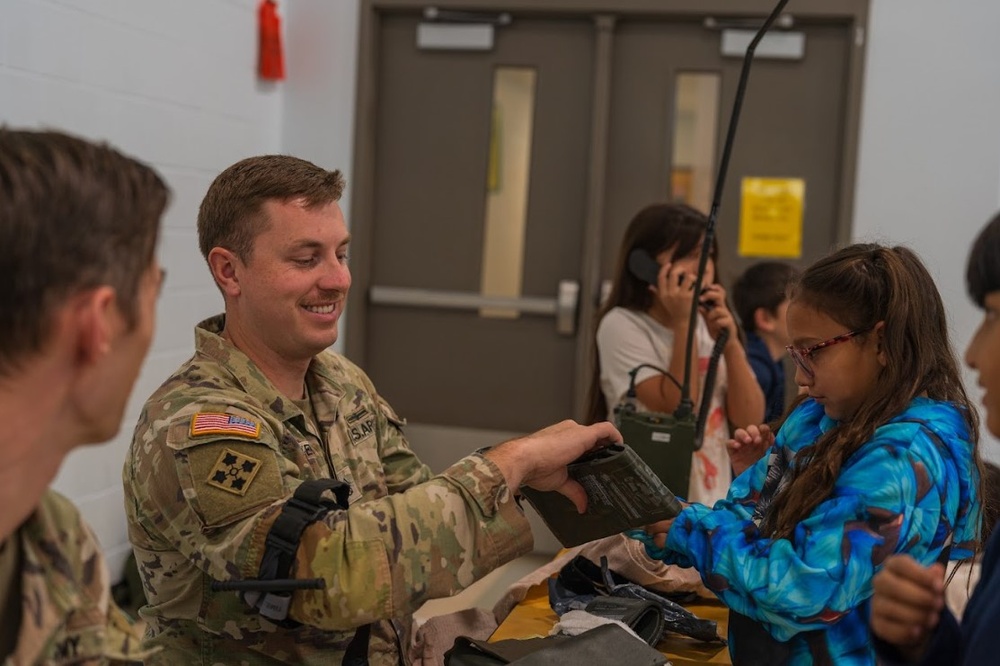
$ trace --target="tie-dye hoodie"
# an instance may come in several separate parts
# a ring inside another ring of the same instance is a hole
[[[797,407],[782,426],[770,453],[734,481],[728,496],[711,508],[693,503],[675,519],[663,550],[646,540],[649,554],[668,563],[697,568],[706,584],[729,608],[761,624],[776,639],[788,642],[792,665],[818,664],[859,665],[876,664],[868,623],[872,578],[889,554],[905,552],[927,566],[951,543],[950,560],[972,556],[980,520],[978,480],[968,428],[961,411],[952,404],[918,397],[896,418],[876,430],[872,438],[845,461],[831,495],[798,524],[791,539],[769,539],[759,533],[760,511],[789,477],[784,472],[800,451],[838,423],[823,414],[823,407],[810,398]],[[741,655],[737,636],[730,647],[735,660]]]

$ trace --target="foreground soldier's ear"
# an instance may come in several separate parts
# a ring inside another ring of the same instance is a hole
[[[109,352],[116,330],[125,324],[117,305],[117,295],[115,289],[107,285],[103,285],[96,288],[87,290],[71,298],[69,302],[59,308],[59,312],[53,317],[54,329],[54,336],[69,335],[75,338],[75,360],[82,364],[89,364],[98,360]]]

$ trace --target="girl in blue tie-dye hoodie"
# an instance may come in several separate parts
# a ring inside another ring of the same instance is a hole
[[[707,586],[730,608],[730,648],[735,664],[875,664],[867,618],[873,577],[887,556],[904,551],[922,563],[971,557],[976,548],[979,523],[978,421],[961,382],[955,355],[949,343],[944,307],[933,280],[916,255],[906,248],[853,244],[807,268],[790,294],[787,322],[793,345],[787,348],[796,365],[796,380],[804,394],[782,425],[768,453],[735,480],[727,498],[711,508],[692,503],[674,520],[660,523],[635,536],[646,540],[648,553],[668,563],[697,568]]]

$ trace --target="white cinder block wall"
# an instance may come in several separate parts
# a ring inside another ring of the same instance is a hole
[[[257,21],[255,0],[3,0],[0,16],[0,122],[13,126],[58,128],[90,138],[109,141],[124,151],[151,163],[167,178],[174,198],[166,216],[159,256],[169,275],[159,304],[156,338],[127,410],[122,431],[111,444],[76,451],[65,462],[54,486],[75,501],[94,527],[108,556],[111,571],[116,577],[128,552],[122,498],[121,465],[142,402],[193,350],[192,324],[221,309],[221,302],[197,248],[195,224],[198,205],[210,181],[222,169],[243,156],[280,150],[282,92],[279,85],[260,85],[256,78]]]
[[[141,402],[192,349],[191,325],[222,305],[197,253],[194,226],[196,208],[211,178],[228,164],[247,155],[276,151],[294,153],[350,175],[359,0],[290,0],[280,3],[285,21],[289,80],[279,85],[258,85],[254,76],[256,40],[256,0],[3,0],[0,22],[0,122],[20,126],[53,126],[110,142],[153,163],[169,179],[175,198],[167,216],[160,256],[170,274],[160,303],[158,333],[127,413],[123,431],[113,443],[76,452],[66,462],[55,486],[75,500],[98,532],[115,572],[127,553],[120,483],[121,461]],[[961,272],[968,246],[978,228],[1000,204],[1000,43],[992,33],[1000,21],[1000,4],[991,0],[873,0],[868,43],[854,237],[909,243],[928,261],[948,303],[956,344],[963,349],[979,320],[979,313],[966,302]],[[996,443],[990,439],[989,457],[1000,459]]]
[[[1000,43],[995,34],[1000,22],[1000,3],[990,0],[872,0],[867,56],[854,227],[854,238],[906,244],[916,250],[928,264],[948,309],[953,342],[962,354],[982,316],[965,295],[964,268],[969,247],[979,229],[1000,208]],[[983,429],[983,450],[987,458],[1000,463],[1000,444]],[[977,405],[982,398],[972,372],[966,371],[966,385]]]

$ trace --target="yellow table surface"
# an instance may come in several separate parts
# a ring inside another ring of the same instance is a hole
[[[524,598],[490,637],[490,641],[509,639],[524,639],[548,635],[558,618],[549,605],[547,583],[532,586]],[[708,644],[669,632],[666,638],[657,645],[657,649],[669,658],[674,666],[684,666],[694,664],[731,664],[728,647],[717,644]],[[686,608],[699,617],[717,622],[719,634],[724,637],[727,633],[728,609],[718,601],[700,599],[697,603],[685,604]]]

